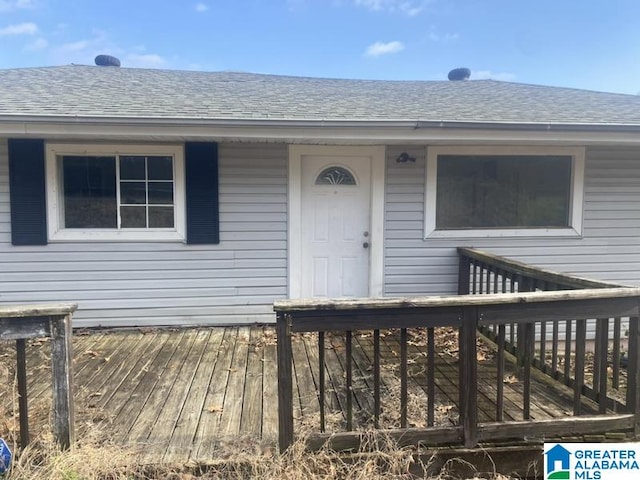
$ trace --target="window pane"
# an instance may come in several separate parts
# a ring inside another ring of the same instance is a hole
[[[120,180],[145,180],[145,157],[139,156],[120,156]]]
[[[440,155],[438,161],[436,223],[437,229],[487,228],[566,227],[569,223],[572,159],[568,156],[470,156]]]
[[[63,156],[62,161],[64,200],[64,228],[117,228],[116,180],[115,157]]]
[[[146,197],[145,182],[121,182],[120,187],[121,204],[146,204]]]
[[[149,228],[172,228],[174,225],[174,212],[173,207],[149,207]]]
[[[149,197],[148,204],[162,204],[169,205],[173,204],[173,184],[170,182],[149,182],[148,186],[149,190]]]
[[[173,166],[172,157],[148,157],[148,176],[149,180],[173,180]]]
[[[122,206],[120,210],[121,218],[121,228],[146,228],[146,207],[143,206],[139,207]]]

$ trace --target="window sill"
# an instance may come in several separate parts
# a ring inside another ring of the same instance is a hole
[[[581,238],[581,233],[573,228],[545,228],[537,229],[530,228],[528,229],[477,229],[443,230],[435,230],[430,232],[425,235],[425,239],[440,238],[518,238],[522,237],[535,238],[544,237]]]
[[[132,231],[88,230],[76,231],[69,229],[50,233],[49,241],[52,243],[57,242],[185,242],[185,236],[181,232],[156,230],[157,231]]]

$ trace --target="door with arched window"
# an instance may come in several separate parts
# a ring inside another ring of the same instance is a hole
[[[306,156],[302,164],[302,202],[301,209],[302,297],[365,297],[369,295],[369,274],[371,159],[364,157]]]

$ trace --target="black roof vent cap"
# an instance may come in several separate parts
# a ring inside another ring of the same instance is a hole
[[[456,68],[452,70],[448,74],[448,79],[451,81],[462,81],[469,80],[471,73],[470,69],[465,67],[460,68]]]
[[[114,56],[102,54],[95,57],[95,64],[98,66],[107,66],[120,67],[121,65],[120,60]]]

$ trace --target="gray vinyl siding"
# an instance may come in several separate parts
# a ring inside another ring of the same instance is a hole
[[[73,322],[78,326],[229,324],[273,321],[272,302],[287,296],[287,145],[245,144],[221,144],[219,148],[220,208],[220,244],[195,246],[178,243],[107,243],[97,242],[75,243],[52,243],[43,247],[17,247],[10,244],[10,232],[7,142],[0,139],[0,292],[0,303],[45,302],[76,302],[80,305]]]
[[[585,194],[582,238],[478,238],[468,239],[452,238],[424,239],[425,149],[412,147],[391,147],[387,153],[387,165],[385,227],[385,296],[451,294],[457,292],[457,246],[472,246],[532,264],[562,272],[629,285],[640,285],[640,149],[593,147],[588,148],[585,169]],[[396,163],[395,160],[402,150],[417,158],[415,163]]]
[[[457,246],[471,246],[531,264],[561,272],[628,285],[640,285],[640,149],[608,148],[588,148],[585,169],[585,190],[582,238],[476,238],[470,239],[452,238],[424,239],[425,148],[394,147],[387,150],[387,164],[385,230],[385,296],[456,294],[457,290]],[[395,159],[404,150],[417,159],[415,163],[396,163]],[[595,330],[595,322],[588,322],[588,336],[592,337]],[[560,334],[564,336],[564,323],[560,323]],[[623,321],[623,332],[628,328]]]

